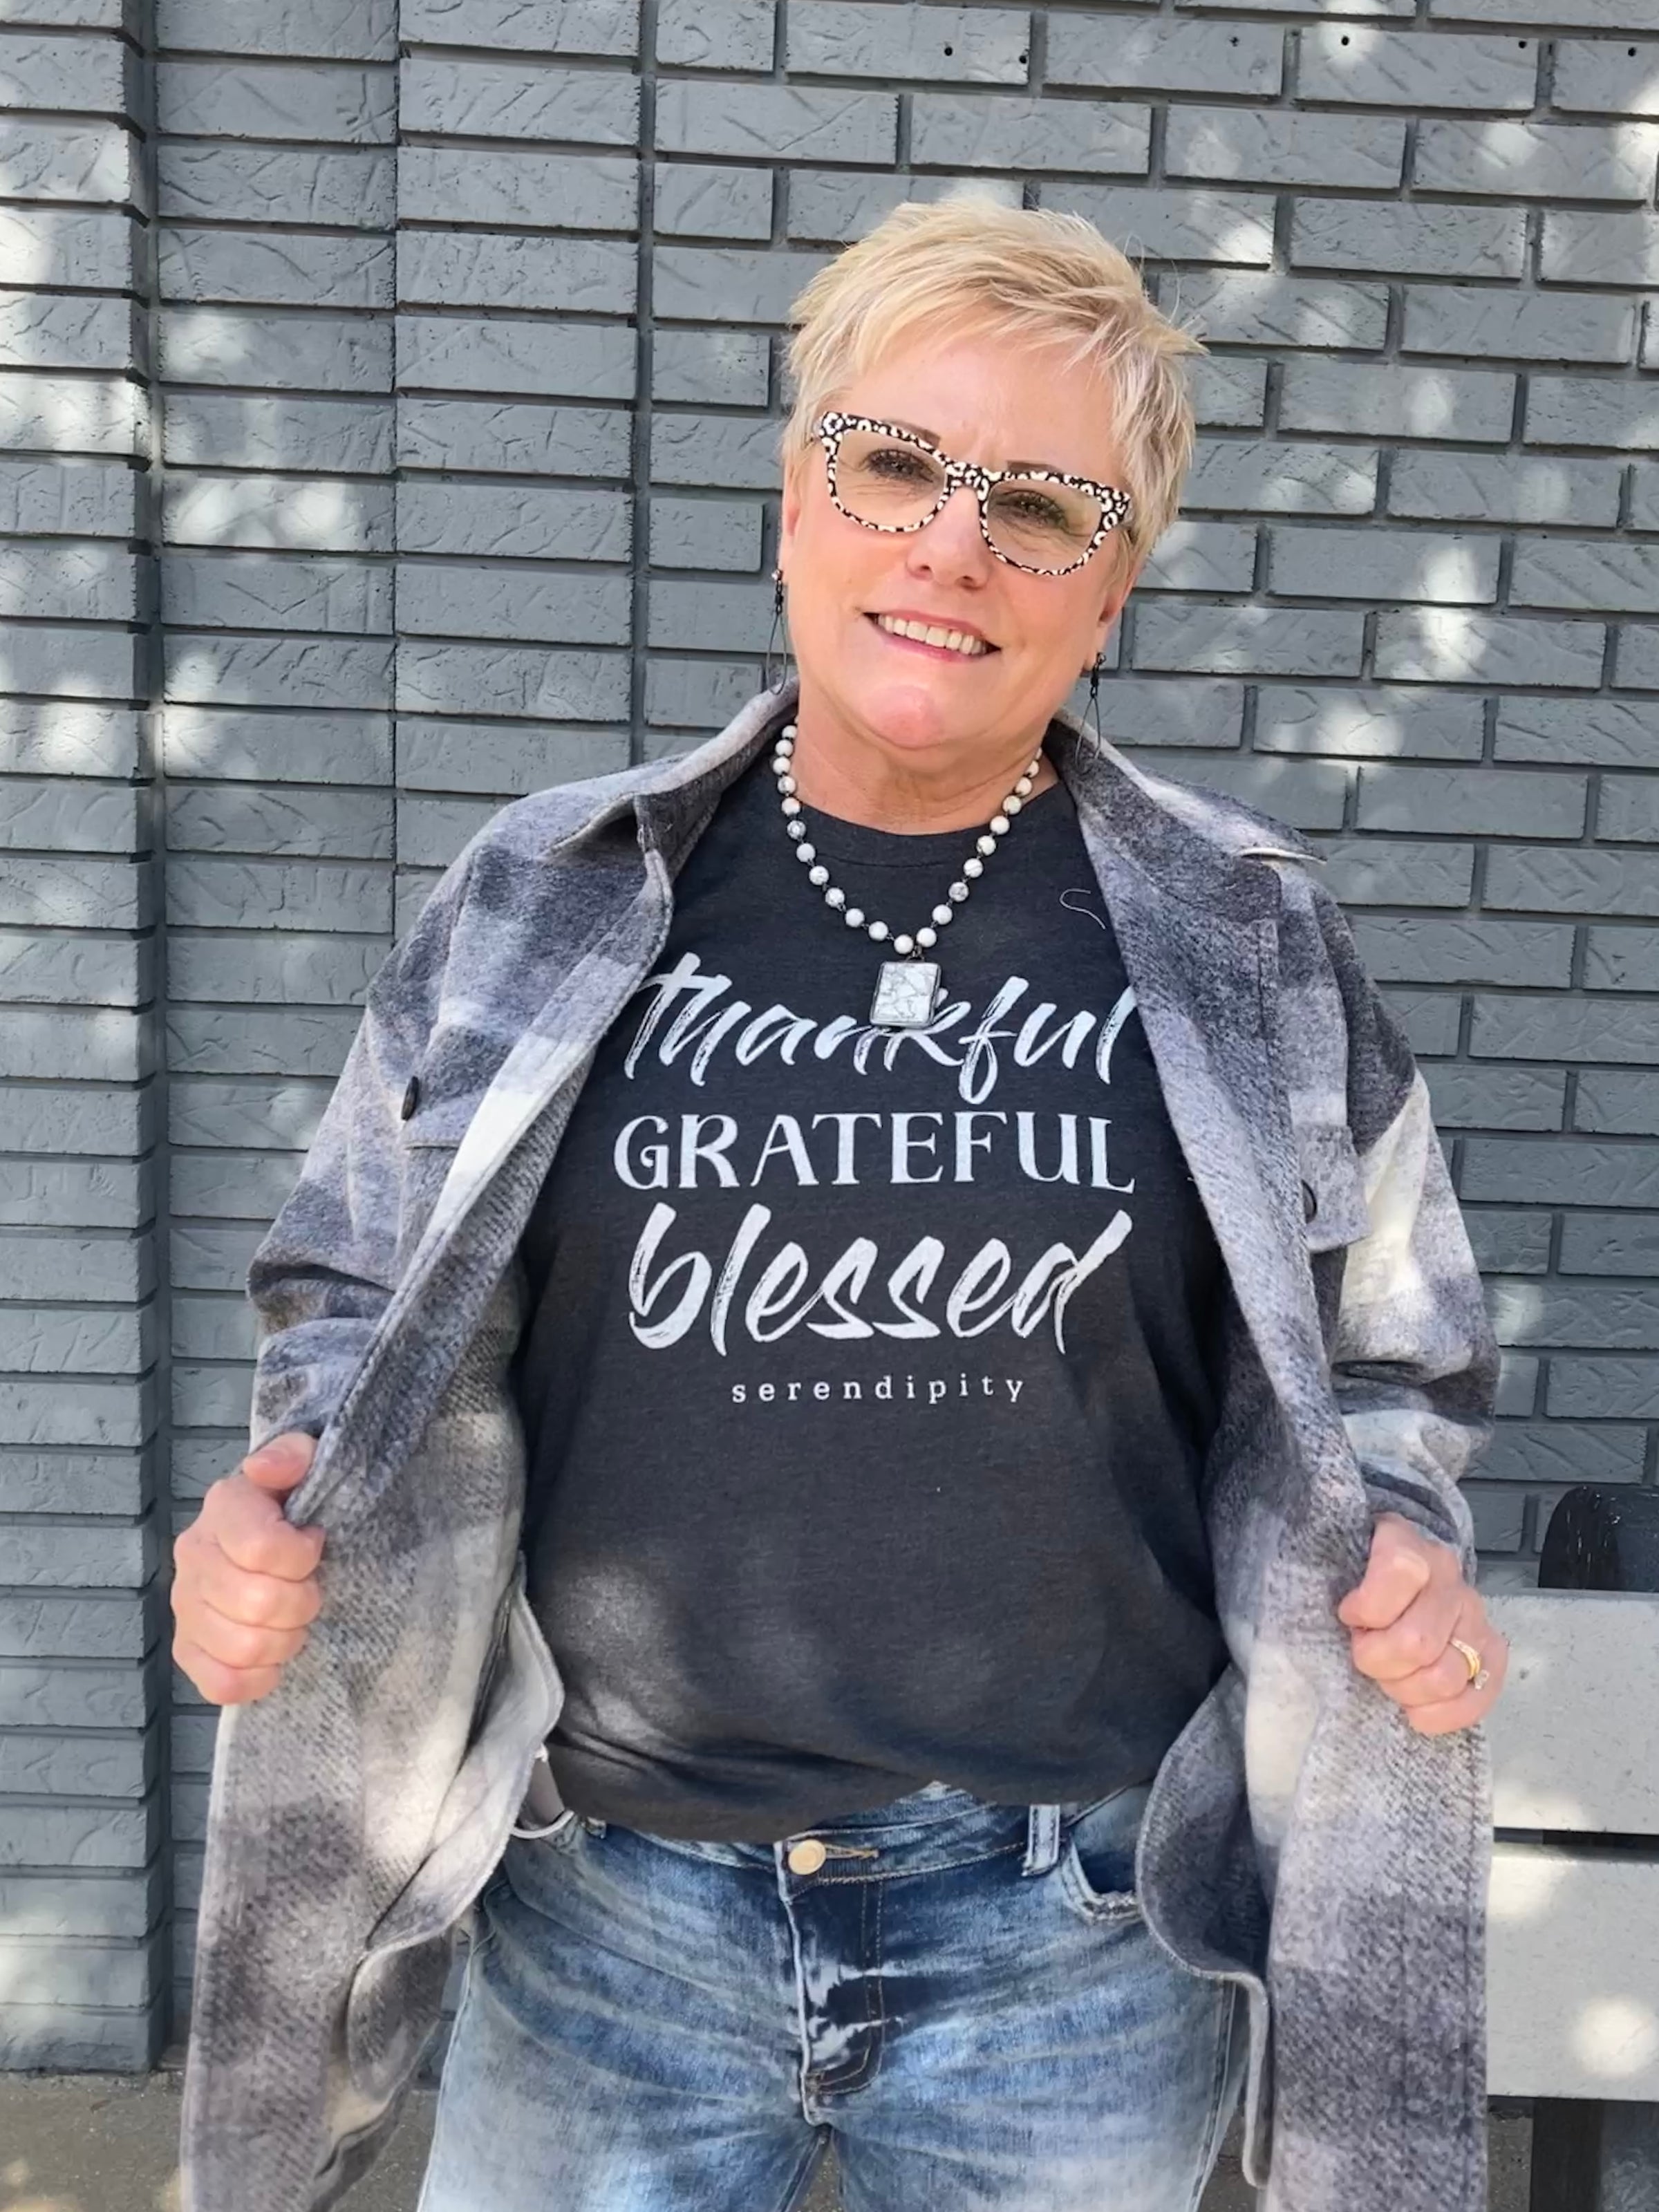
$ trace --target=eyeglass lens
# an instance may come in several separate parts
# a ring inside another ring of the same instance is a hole
[[[987,504],[987,526],[995,547],[1018,562],[1056,568],[1082,558],[1103,519],[1101,503],[1092,494],[1041,477],[1009,477],[993,485]],[[916,523],[938,507],[946,483],[943,466],[923,449],[883,434],[849,428],[842,436],[836,471],[836,490],[844,507],[863,521],[892,527]]]

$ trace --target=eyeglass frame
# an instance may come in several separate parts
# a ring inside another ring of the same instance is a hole
[[[995,557],[1024,573],[1051,576],[1066,575],[1085,565],[1105,538],[1131,519],[1133,503],[1127,492],[1079,475],[1042,468],[996,470],[955,459],[913,430],[874,418],[830,409],[818,418],[812,434],[824,448],[830,497],[838,511],[864,527],[887,534],[914,534],[934,520],[957,488],[966,485],[975,490],[981,538]],[[1062,568],[1047,568],[1018,561],[994,544],[988,526],[988,496],[998,482],[1012,480],[1055,482],[1088,492],[1101,502],[1102,521],[1083,554]],[[877,432],[928,454],[944,468],[945,480],[941,495],[930,513],[910,524],[897,525],[872,522],[843,505],[836,488],[836,470],[841,438],[848,428]]]

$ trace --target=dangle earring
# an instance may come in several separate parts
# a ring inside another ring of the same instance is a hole
[[[775,586],[773,622],[763,658],[763,689],[781,693],[787,683],[791,650],[786,624],[784,631],[784,648],[782,666],[775,681],[771,680],[769,675],[773,644],[781,625],[785,625],[785,588],[781,568],[775,568],[772,574]]]
[[[1086,671],[1090,678],[1089,703],[1085,714],[1092,712],[1094,718],[1093,744],[1096,759],[1099,758],[1104,748],[1104,738],[1101,722],[1098,694],[1100,679],[1103,666],[1103,649]]]

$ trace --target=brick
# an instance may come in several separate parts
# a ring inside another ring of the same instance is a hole
[[[1470,1049],[1474,1055],[1573,1061],[1582,1060],[1641,1064],[1659,1063],[1659,1036],[1649,1006],[1612,1000],[1577,1000],[1537,994],[1518,998],[1475,999]]]
[[[98,1379],[79,1376],[59,1382],[49,1378],[0,1380],[0,1441],[33,1445],[82,1445],[135,1448],[142,1444],[154,1425],[148,1384],[139,1381]],[[27,1601],[0,1601],[0,1652],[71,1652],[77,1648],[65,1628],[62,1640],[28,1641],[18,1635],[20,1624],[28,1621]],[[60,1615],[92,1624],[96,1617],[85,1607],[64,1607]],[[115,1647],[113,1643],[88,1644],[94,1656]],[[116,1618],[96,1623],[113,1633]],[[57,1616],[49,1610],[42,1627]]]
[[[1531,109],[1536,95],[1539,44],[1511,38],[1416,33],[1343,23],[1305,27],[1297,34],[1299,51],[1297,91],[1303,100],[1419,108]]]
[[[1659,1134],[1659,1087],[1649,1073],[1587,1068],[1579,1073],[1573,1127],[1593,1133]]]
[[[155,1209],[149,1164],[122,1160],[25,1159],[9,1161],[0,1170],[0,1222],[10,1226],[136,1229],[153,1218]],[[36,1097],[36,1111],[42,1110],[44,1102]]]
[[[1603,128],[1545,123],[1487,120],[1474,124],[1428,118],[1419,126],[1413,176],[1415,186],[1436,191],[1521,197],[1650,202],[1659,160],[1659,130],[1635,124]]]
[[[1179,746],[1210,748],[1237,746],[1241,742],[1244,696],[1243,685],[1186,678],[1144,679],[1116,673],[1103,684],[1100,694],[1101,720],[1112,741],[1133,753],[1140,749]]]
[[[1464,1146],[1462,1192],[1464,1198],[1523,1200],[1536,1205],[1552,1205],[1652,1207],[1659,1198],[1659,1146],[1613,1143],[1592,1143],[1573,1136],[1533,1139],[1473,1137]]]
[[[804,285],[829,259],[824,255],[730,247],[665,246],[657,247],[653,257],[653,301],[657,313],[674,318],[784,324],[788,320],[794,299]]]
[[[1642,1480],[1645,1439],[1641,1430],[1601,1423],[1579,1424],[1555,1421],[1528,1423],[1500,1422],[1480,1463],[1482,1474],[1528,1483],[1631,1482]]]
[[[394,546],[392,484],[319,476],[295,481],[254,475],[208,477],[172,476],[163,483],[163,536],[167,544],[362,554],[389,554]]]
[[[626,315],[635,311],[636,288],[635,251],[620,241],[483,234],[472,231],[403,231],[397,241],[396,291],[400,303],[489,307],[515,310],[573,311]]]
[[[1387,507],[1391,514],[1425,519],[1613,525],[1617,521],[1622,465],[1616,461],[1593,459],[1559,460],[1504,453],[1443,453],[1407,449],[1392,456]]]
[[[1095,174],[1145,174],[1149,164],[1150,111],[1144,107],[1088,101],[1067,101],[1064,131],[1055,130],[1054,103],[1042,100],[991,96],[964,100],[955,95],[918,94],[912,96],[912,160],[937,166],[1017,169],[1024,173],[1053,168]]]
[[[0,377],[0,448],[27,448],[66,453],[142,455],[148,442],[148,421],[139,410],[140,388],[136,383],[94,379],[69,382],[54,375],[10,373]]]
[[[347,144],[391,144],[397,131],[397,82],[390,68],[340,66],[319,67],[316,64],[255,60],[235,64],[178,60],[157,72],[156,102],[158,129],[167,137],[238,137],[266,141],[297,140]]]
[[[1460,1064],[1436,1066],[1429,1076],[1435,1121],[1441,1127],[1555,1132],[1563,1127],[1565,1076],[1562,1070]],[[1541,1224],[1546,1257],[1548,1241],[1548,1217],[1530,1217]]]
[[[25,284],[46,268],[62,285],[84,290],[136,289],[135,267],[137,228],[133,216],[126,210],[24,207],[0,208],[0,282]]]
[[[4,181],[8,196],[34,200],[130,204],[143,210],[147,194],[137,138],[116,123],[40,122],[9,122],[6,134]]]
[[[1251,589],[1255,560],[1255,532],[1253,526],[1178,520],[1162,538],[1148,559],[1136,587],[1142,593],[1162,590],[1244,592]]]
[[[1370,836],[1359,839],[1328,841],[1322,848],[1326,867],[1324,880],[1342,903],[1457,907],[1468,905],[1473,890],[1474,845],[1445,840],[1389,840]]]
[[[401,788],[520,795],[566,782],[614,772],[628,765],[627,732],[604,728],[587,730],[507,724],[424,721],[411,718],[398,722],[398,777]]]
[[[1652,390],[1620,380],[1534,376],[1529,381],[1524,434],[1527,443],[1659,451],[1659,386]]]
[[[1595,687],[1600,684],[1604,652],[1605,626],[1596,623],[1522,619],[1501,616],[1436,610],[1382,614],[1377,619],[1376,670],[1380,678],[1401,681]]]
[[[1430,0],[1429,13],[1434,18],[1449,17],[1510,23],[1561,25],[1628,33],[1632,21],[1631,0]]]
[[[137,535],[137,477],[129,468],[104,462],[0,458],[0,532],[33,536],[68,535],[123,538]]]
[[[1293,268],[1353,269],[1368,275],[1393,271],[1419,278],[1468,276],[1519,278],[1523,273],[1526,216],[1522,210],[1303,198],[1295,203],[1292,216],[1290,258]]]
[[[1600,840],[1659,843],[1659,776],[1629,775],[1601,777],[1595,834]]]
[[[1167,175],[1253,181],[1285,185],[1332,185],[1391,190],[1401,183],[1406,125],[1390,118],[1334,116],[1291,111],[1173,106],[1169,112],[1165,164]]]
[[[1268,6],[1280,12],[1309,14],[1325,11],[1328,0],[1176,0],[1181,7],[1203,5],[1218,9],[1250,6],[1251,12],[1264,12]],[[1345,0],[1344,12],[1351,15],[1395,16],[1410,15],[1413,11],[1413,0]]]
[[[1517,541],[1510,597],[1513,605],[1659,613],[1659,547],[1619,541],[1577,540],[1552,537]]]
[[[1404,1030],[1410,1047],[1414,1054],[1449,1054],[1456,1049],[1462,1002],[1456,994],[1437,992],[1407,991],[1395,987],[1383,991],[1383,999]]]
[[[170,1084],[168,1106],[168,1134],[173,1146],[219,1146],[302,1151],[312,1140],[329,1095],[326,1085],[298,1082],[182,1080]],[[173,1243],[174,1281],[179,1281],[179,1248]]]
[[[760,564],[763,512],[757,504],[732,501],[652,499],[649,515],[649,558],[653,568],[689,568],[754,571]]]
[[[1346,809],[1348,772],[1334,763],[1318,762],[1291,763],[1243,757],[1197,760],[1177,754],[1165,758],[1164,770],[1184,781],[1237,798],[1292,827],[1306,830],[1328,830],[1339,824]]]
[[[167,919],[179,926],[251,928],[285,926],[368,933],[386,930],[389,921],[389,882],[384,872],[369,866],[336,866],[252,857],[231,860],[180,856],[167,870]]]
[[[79,1520],[54,1525],[45,1519],[14,1523],[8,1531],[8,1583],[15,1588],[137,1589],[142,1587],[152,1568],[143,1530],[137,1527],[98,1528]],[[0,1789],[27,1787],[18,1782],[0,1779]],[[98,1795],[112,1793],[87,1790],[72,1794]]]
[[[168,302],[210,302],[386,308],[394,301],[392,241],[372,237],[246,232],[171,228],[161,232],[158,243],[158,278],[161,299]]]
[[[639,79],[629,74],[576,70],[544,61],[460,58],[452,54],[434,56],[416,52],[403,60],[398,92],[398,122],[402,131],[487,138],[503,143],[574,142],[606,146],[634,146],[639,142]]]
[[[161,599],[163,622],[179,629],[289,629],[341,632],[357,637],[389,632],[392,625],[392,575],[390,567],[347,558],[219,551],[200,554],[175,553],[162,564]]]
[[[12,1661],[0,1664],[0,1724],[8,1727],[42,1726],[143,1727],[146,1718],[143,1676],[132,1667],[61,1667]],[[67,1469],[86,1461],[86,1455],[58,1455],[44,1460],[40,1455],[20,1455],[20,1458]]]
[[[131,30],[134,23],[131,0],[0,0],[0,21],[23,21],[31,25],[112,30]]]
[[[434,635],[499,638],[507,641],[626,646],[631,635],[633,591],[629,577],[422,562],[404,564],[399,578],[398,620],[403,636]]]
[[[1369,434],[1381,436],[1507,442],[1513,422],[1516,380],[1512,375],[1477,370],[1460,371],[1293,359],[1285,364],[1280,417],[1284,428],[1310,431],[1348,430],[1363,422]]]
[[[1346,514],[1370,513],[1374,504],[1377,477],[1376,455],[1365,450],[1258,441],[1227,441],[1200,442],[1187,482],[1184,503],[1187,509]]]
[[[447,866],[473,836],[482,830],[498,809],[493,799],[417,797],[399,799],[399,854],[412,865]]]
[[[775,178],[771,171],[684,162],[653,165],[653,224],[657,236],[695,235],[763,240],[771,235]]]
[[[62,1808],[21,1806],[9,1807],[7,1821],[0,1831],[0,1865],[67,1868],[143,1867],[149,1856],[155,1825],[153,1812],[145,1808],[114,1808],[89,1805]]]
[[[219,1367],[173,1361],[172,1398],[173,1420],[181,1426],[240,1429],[246,1425],[251,1382],[248,1367]],[[173,1792],[174,1824],[178,1824],[179,1790],[176,1784]],[[199,1822],[191,1822],[194,1836],[200,1838]]]
[[[1568,297],[1443,286],[1412,287],[1407,291],[1402,345],[1407,351],[1525,360],[1622,363],[1633,356],[1638,307],[1636,301],[1577,292]]]
[[[103,631],[41,622],[11,627],[7,636],[5,680],[16,691],[134,700],[143,695],[135,636],[116,630]]]
[[[217,1297],[197,1298],[178,1294],[171,1302],[172,1352],[175,1359],[196,1362],[222,1359],[252,1360],[258,1349],[258,1319],[246,1303]]]
[[[126,300],[0,290],[0,365],[29,368],[76,368],[123,371],[143,357],[143,332],[134,303]]]
[[[706,485],[728,491],[743,489],[775,489],[780,482],[776,422],[662,415],[653,418],[651,447],[651,477],[657,485]]]
[[[775,156],[786,146],[793,159],[890,163],[896,150],[897,103],[891,94],[768,84],[706,83],[692,80],[667,80],[658,84],[655,144],[660,151],[723,155]]]
[[[1659,1215],[1573,1212],[1566,1215],[1562,1230],[1560,1266],[1562,1273],[1659,1277]]]
[[[1485,919],[1426,920],[1411,916],[1361,917],[1353,920],[1354,938],[1371,972],[1379,981],[1416,983],[1550,984],[1565,988],[1571,981],[1573,933],[1570,927],[1538,923],[1509,923]]]
[[[1659,531],[1659,465],[1638,462],[1631,468],[1632,490],[1630,520],[1632,528],[1645,531]],[[1602,464],[1607,467],[1617,464]]]
[[[167,833],[169,853],[189,851],[287,854],[290,857],[392,859],[392,798],[386,793],[301,791],[295,795],[235,782],[202,785],[173,785],[167,794]]]
[[[76,937],[48,937],[37,933],[0,933],[0,991],[10,1003],[102,1005],[133,1008],[151,997],[154,988],[155,963],[147,946],[105,938],[89,941]]]
[[[1652,992],[1659,988],[1659,930],[1627,927],[1591,928],[1589,933],[1582,985],[1588,990]]]
[[[897,9],[868,0],[794,0],[787,21],[785,67],[789,73],[874,77],[884,82],[907,79],[951,80],[965,82],[1018,84],[1027,82],[1030,18],[1024,10],[914,4]]]
[[[557,405],[448,400],[404,394],[397,409],[397,459],[402,467],[471,469],[496,473],[626,477],[629,473],[630,418],[623,410]]]
[[[1055,11],[1050,15],[1046,83],[1118,90],[1143,90],[1276,98],[1283,87],[1283,33],[1267,25],[1113,20],[1107,37],[1097,17]]]
[[[1329,608],[1291,608],[1287,606],[1203,606],[1200,601],[1171,605],[1150,601],[1134,615],[1134,668],[1169,668],[1223,675],[1310,675],[1330,678],[1358,675],[1364,617]]]
[[[390,390],[392,366],[392,333],[390,321],[347,317],[248,313],[217,307],[173,307],[163,310],[160,325],[161,371],[169,380],[184,383],[255,385],[277,389],[312,389],[345,392],[381,392]]]
[[[156,0],[157,45],[171,52],[240,52],[328,60],[395,58],[398,26],[396,0],[289,0],[277,11],[226,8],[220,0]]]
[[[398,538],[402,552],[623,562],[630,552],[629,501],[613,491],[407,480],[398,486]]]
[[[1659,1413],[1659,1361],[1609,1357],[1556,1358],[1550,1363],[1547,1409],[1551,1415],[1578,1416],[1593,1419],[1651,1418]]]
[[[131,49],[114,40],[40,37],[32,31],[0,31],[0,110],[32,108],[124,117],[137,105],[137,58]]]
[[[172,1162],[171,1203],[177,1215],[269,1221],[292,1191],[299,1169],[293,1154],[269,1151],[245,1153],[219,1150],[205,1154],[179,1154]]]
[[[1621,632],[1619,640],[1614,681],[1621,686],[1652,690],[1659,689],[1659,631],[1627,628]]]
[[[0,924],[44,928],[143,928],[152,918],[154,881],[149,870],[127,862],[57,856],[34,859],[11,858],[0,873]]]
[[[157,149],[157,198],[161,214],[176,219],[213,216],[228,222],[268,222],[277,212],[290,223],[307,222],[365,230],[389,230],[396,218],[398,183],[396,160],[391,150],[291,148],[283,146],[169,141]],[[406,149],[402,160],[410,164],[416,149]]]
[[[120,1310],[72,1311],[57,1307],[40,1313],[0,1305],[0,1359],[12,1373],[70,1376],[82,1374],[138,1375],[153,1364],[156,1355],[153,1307],[142,1312]],[[78,1583],[92,1579],[78,1572],[55,1572],[47,1579]]]
[[[175,1288],[218,1289],[243,1293],[249,1261],[264,1233],[258,1224],[225,1228],[185,1221],[173,1226],[170,1240],[173,1259],[173,1280]],[[224,1469],[216,1463],[216,1474]]]
[[[1659,280],[1659,217],[1642,213],[1598,213],[1551,210],[1544,214],[1539,270],[1545,283],[1558,281],[1581,286],[1599,283],[1624,285],[1650,284]]]
[[[1522,850],[1498,847],[1489,855],[1485,902],[1491,907],[1594,914],[1659,915],[1659,854],[1577,848]]]
[[[769,381],[769,345],[763,334],[728,330],[699,331],[665,329],[655,333],[653,352],[653,396],[655,400],[700,404],[765,405]]]
[[[1386,287],[1303,283],[1274,275],[1231,272],[1207,274],[1184,271],[1164,283],[1161,295],[1168,310],[1178,313],[1209,343],[1261,344],[1379,349],[1386,338],[1388,295]]]
[[[1300,596],[1415,600],[1443,604],[1492,604],[1497,595],[1499,544],[1496,537],[1449,537],[1425,532],[1391,532],[1373,526],[1362,529],[1276,527],[1270,534],[1269,588],[1275,592]]]
[[[1561,40],[1556,40],[1552,103],[1561,110],[1604,113],[1659,116],[1659,40],[1633,46],[1626,41]]]
[[[401,150],[398,161],[398,216],[402,221],[452,222],[461,206],[477,224],[524,224],[552,230],[582,229],[629,230],[637,221],[639,166],[635,159],[413,145]]]
[[[167,698],[204,704],[334,708],[390,705],[392,654],[390,642],[382,639],[223,637],[174,634],[166,641]]]
[[[161,718],[161,754],[170,775],[275,782],[374,784],[390,782],[392,775],[391,723],[386,715],[249,714],[173,704]]]
[[[39,617],[79,620],[133,621],[141,618],[139,565],[124,548],[79,544],[8,544],[0,540],[0,613],[19,617]]]
[[[628,714],[629,683],[623,657],[538,647],[442,646],[411,640],[401,648],[398,659],[398,706],[402,712],[465,714],[483,712],[533,720],[620,720]]]
[[[564,394],[579,398],[629,399],[635,394],[636,333],[624,327],[576,323],[468,319],[406,314],[398,318],[398,382],[400,389],[421,387],[462,392],[498,391],[506,393]]]
[[[1404,768],[1390,764],[1365,764],[1359,772],[1358,827],[1393,831],[1425,830],[1492,836],[1545,837],[1579,835],[1586,819],[1586,780],[1583,776],[1480,769]]]
[[[279,393],[219,394],[200,391],[166,394],[164,451],[167,462],[185,467],[302,469],[323,476],[332,472],[384,474],[392,467],[392,415],[383,395],[356,399],[319,399]]]
[[[98,1237],[0,1233],[0,1255],[4,1260],[3,1279],[7,1300],[120,1304],[146,1295],[153,1287],[150,1248],[145,1240],[131,1237]]]
[[[1482,1273],[1540,1274],[1548,1271],[1551,1216],[1522,1208],[1504,1209],[1465,1208],[1463,1217],[1476,1264]]]
[[[0,773],[49,772],[64,775],[121,776],[137,774],[139,759],[138,718],[135,711],[86,702],[0,700]]]
[[[1581,763],[1617,768],[1659,769],[1659,707],[1602,697],[1571,701],[1505,697],[1498,702],[1494,757],[1513,762]]]
[[[181,1006],[170,1009],[167,1019],[168,1066],[180,1073],[231,1074],[331,1078],[338,1074],[361,1018],[356,1007],[264,1009],[257,1017],[210,1006]],[[313,927],[327,927],[327,915],[319,913],[298,916]],[[389,910],[380,926],[390,927]]]
[[[724,70],[769,70],[773,64],[775,35],[775,0],[660,0],[658,15],[656,52],[659,64]]]
[[[1267,362],[1213,356],[1196,361],[1189,374],[1189,387],[1196,422],[1200,428],[1227,427],[1257,428],[1265,422]]]
[[[143,1936],[159,1922],[163,1882],[160,1865],[145,1872],[97,1875],[15,1872],[0,1883],[0,1910],[9,1931],[21,1936],[69,1936],[131,1938]]]
[[[1336,754],[1356,757],[1416,757],[1478,760],[1483,748],[1483,721],[1480,702],[1456,696],[1426,702],[1412,692],[1362,691],[1263,686],[1259,695],[1255,744],[1258,750]],[[1327,533],[1308,532],[1310,539]]]
[[[639,0],[401,0],[398,25],[404,40],[449,45],[513,48],[572,54],[632,56],[639,48]]]
[[[1257,194],[1104,186],[1044,180],[1038,186],[1041,205],[1081,213],[1132,256],[1143,253],[1153,258],[1265,268],[1273,261],[1273,202]]]

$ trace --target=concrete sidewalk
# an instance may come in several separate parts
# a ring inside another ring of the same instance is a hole
[[[0,2212],[179,2212],[175,2165],[179,2075],[170,2069],[143,2077],[0,2075]],[[348,2212],[413,2212],[425,2163],[435,2092],[416,2092],[397,2135],[370,2175],[343,2202]],[[1528,2121],[1494,2120],[1492,2212],[1526,2212]],[[1201,2212],[1251,2212],[1255,2195],[1243,2184],[1229,2145]],[[826,2168],[800,2212],[836,2212],[832,2171]]]

